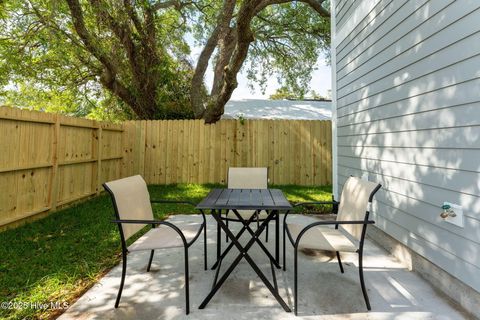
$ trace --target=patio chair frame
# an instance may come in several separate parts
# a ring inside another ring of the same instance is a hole
[[[294,249],[294,309],[295,315],[298,315],[298,250],[300,242],[304,234],[309,230],[317,226],[323,226],[334,225],[336,230],[341,225],[363,225],[357,251],[359,264],[359,275],[361,287],[366,306],[369,311],[371,310],[371,306],[369,300],[364,280],[363,269],[363,249],[367,225],[376,223],[372,220],[369,220],[370,210],[374,195],[381,188],[381,184],[378,184],[369,195],[367,209],[363,220],[339,221],[335,220],[331,221],[320,221],[309,224],[304,227],[298,235],[296,239],[293,238],[288,228],[288,225],[286,221],[288,216],[291,211],[285,213],[283,221],[283,270],[286,271],[286,234]],[[308,205],[329,204],[333,205],[333,209],[332,213],[338,214],[338,207],[340,202],[333,200],[332,201],[304,202],[295,204],[294,207]],[[335,251],[341,273],[344,273],[344,269],[341,260],[339,251]]]
[[[167,221],[153,220],[120,219],[119,212],[113,191],[104,183],[102,185],[109,194],[110,194],[115,214],[115,220],[111,221],[117,224],[121,239],[122,253],[122,272],[120,285],[115,304],[115,308],[118,308],[122,293],[125,281],[127,264],[127,254],[129,253],[124,234],[122,224],[140,224],[151,225],[152,228],[162,225],[172,228],[180,237],[183,243],[184,251],[185,288],[186,306],[186,314],[190,314],[189,283],[188,248],[197,240],[202,232],[204,233],[204,270],[207,270],[207,239],[206,218],[203,210],[199,210],[202,216],[203,221],[196,235],[188,242],[185,236],[179,227],[172,223]],[[174,204],[187,204],[194,207],[197,205],[189,201],[175,200],[150,200],[151,204],[167,203]],[[152,264],[155,249],[151,250],[147,268],[147,272],[149,272]]]

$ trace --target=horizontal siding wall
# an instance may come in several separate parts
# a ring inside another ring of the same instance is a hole
[[[348,176],[368,174],[369,179],[380,183],[384,186],[377,196],[374,208],[377,226],[418,253],[476,290],[480,292],[480,173],[480,1],[428,0],[411,1],[403,0],[379,0],[336,45],[338,182],[340,191]],[[461,228],[443,221],[439,216],[444,200],[463,205],[465,227]],[[365,0],[352,1],[338,1],[335,5],[337,20],[337,33],[342,34],[342,28]]]

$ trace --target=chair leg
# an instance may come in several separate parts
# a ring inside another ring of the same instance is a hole
[[[294,248],[294,294],[293,292],[294,298],[294,310],[296,317],[298,314],[298,249],[295,245]]]
[[[257,230],[260,228],[260,219],[258,214],[256,213],[255,212],[256,217],[255,220],[256,218]],[[268,229],[268,225],[267,223],[266,229]]]
[[[208,259],[206,258],[208,257],[207,252],[207,227],[205,222],[203,229],[204,227],[204,270],[207,270]]]
[[[269,223],[267,223],[266,226],[266,236],[265,241],[268,242],[268,235],[269,231],[268,233],[269,229]]]
[[[188,258],[188,249],[189,248],[185,247],[185,258],[184,256],[185,262],[185,288],[186,306],[186,314],[188,315],[190,311],[189,304],[189,277]]]
[[[119,304],[123,289],[125,279],[127,263],[127,253],[126,251],[122,251],[122,270],[121,281],[115,304],[115,308],[118,308]]]
[[[286,271],[286,226],[284,223],[283,228],[283,270]]]
[[[220,225],[217,221],[217,257],[216,261],[218,261],[220,257],[221,251],[221,232]]]
[[[228,244],[229,240],[228,235],[225,233],[226,244],[227,242]],[[229,226],[229,222],[227,217],[226,223],[227,229]]]
[[[337,250],[336,253],[336,254],[340,269],[341,273],[344,273],[344,271],[340,256],[340,254]]]
[[[279,245],[280,247],[280,235],[279,218],[280,216],[278,211],[277,210],[275,217],[275,257],[277,264],[280,264],[280,258],[279,254],[280,250]]]
[[[363,270],[363,253],[361,252],[359,252],[359,274],[361,285],[362,291],[365,301],[367,308],[370,312],[371,308],[364,281]]]
[[[147,272],[149,272],[151,268],[151,266],[153,259],[154,254],[154,250],[151,250],[150,256],[147,268]]]

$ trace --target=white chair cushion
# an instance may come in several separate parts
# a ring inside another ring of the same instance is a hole
[[[146,183],[140,175],[138,175],[108,182],[105,184],[113,194],[116,205],[118,210],[119,218],[123,220],[153,220],[153,212],[150,202],[150,198]],[[127,224],[122,224],[122,228],[125,239],[129,239],[133,235],[145,226],[145,224]]]
[[[228,189],[268,189],[268,168],[264,167],[230,167],[228,173]]]
[[[331,251],[356,252],[358,249],[358,241],[350,238],[340,230],[325,226],[317,226],[308,230],[302,237],[299,246],[304,248]],[[304,225],[292,224],[288,224],[288,228],[292,237],[296,240],[301,231],[306,227]]]
[[[133,251],[148,250],[169,248],[178,247],[183,247],[184,245],[182,240],[178,233],[172,228],[168,226],[164,225],[158,225],[157,227],[150,230],[128,247],[128,251]],[[178,226],[186,238],[187,242],[191,241],[199,231],[202,225],[199,223],[192,223],[185,226]]]
[[[357,177],[349,177],[343,186],[337,218],[339,220],[345,221],[364,220],[366,212],[368,208],[369,198],[371,194],[378,186],[378,184],[370,181],[367,181]],[[362,233],[363,225],[359,224],[342,225],[341,228],[343,229],[359,241]]]

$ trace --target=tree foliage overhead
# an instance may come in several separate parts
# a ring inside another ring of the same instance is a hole
[[[32,86],[52,93],[68,91],[82,102],[83,109],[91,109],[90,103],[96,103],[101,96],[104,103],[114,96],[127,111],[131,110],[138,118],[146,119],[165,118],[177,113],[181,116],[193,116],[189,108],[185,108],[189,103],[188,91],[192,68],[188,61],[189,48],[184,39],[187,28],[182,22],[179,12],[175,10],[154,10],[149,3],[136,2],[134,7],[131,1],[116,0],[112,1],[106,0],[31,0],[27,1],[11,1],[4,5],[5,16],[3,20],[6,27],[0,31],[0,70],[4,85],[10,83]]]
[[[104,117],[111,112],[144,119],[197,117],[209,122],[216,122],[223,113],[224,106],[237,86],[237,75],[244,67],[250,80],[264,87],[275,76],[281,85],[295,92],[307,92],[312,71],[321,52],[328,52],[330,37],[328,3],[324,0],[65,0],[13,0],[0,5],[0,22],[4,27],[0,29],[0,85],[3,89],[4,100],[27,102],[26,97],[36,97],[45,105],[44,109],[56,108],[59,98],[65,102],[64,110],[83,115],[94,112]],[[190,60],[191,36],[202,49],[197,61]],[[214,78],[211,90],[207,92],[204,81],[209,66],[213,67]]]

